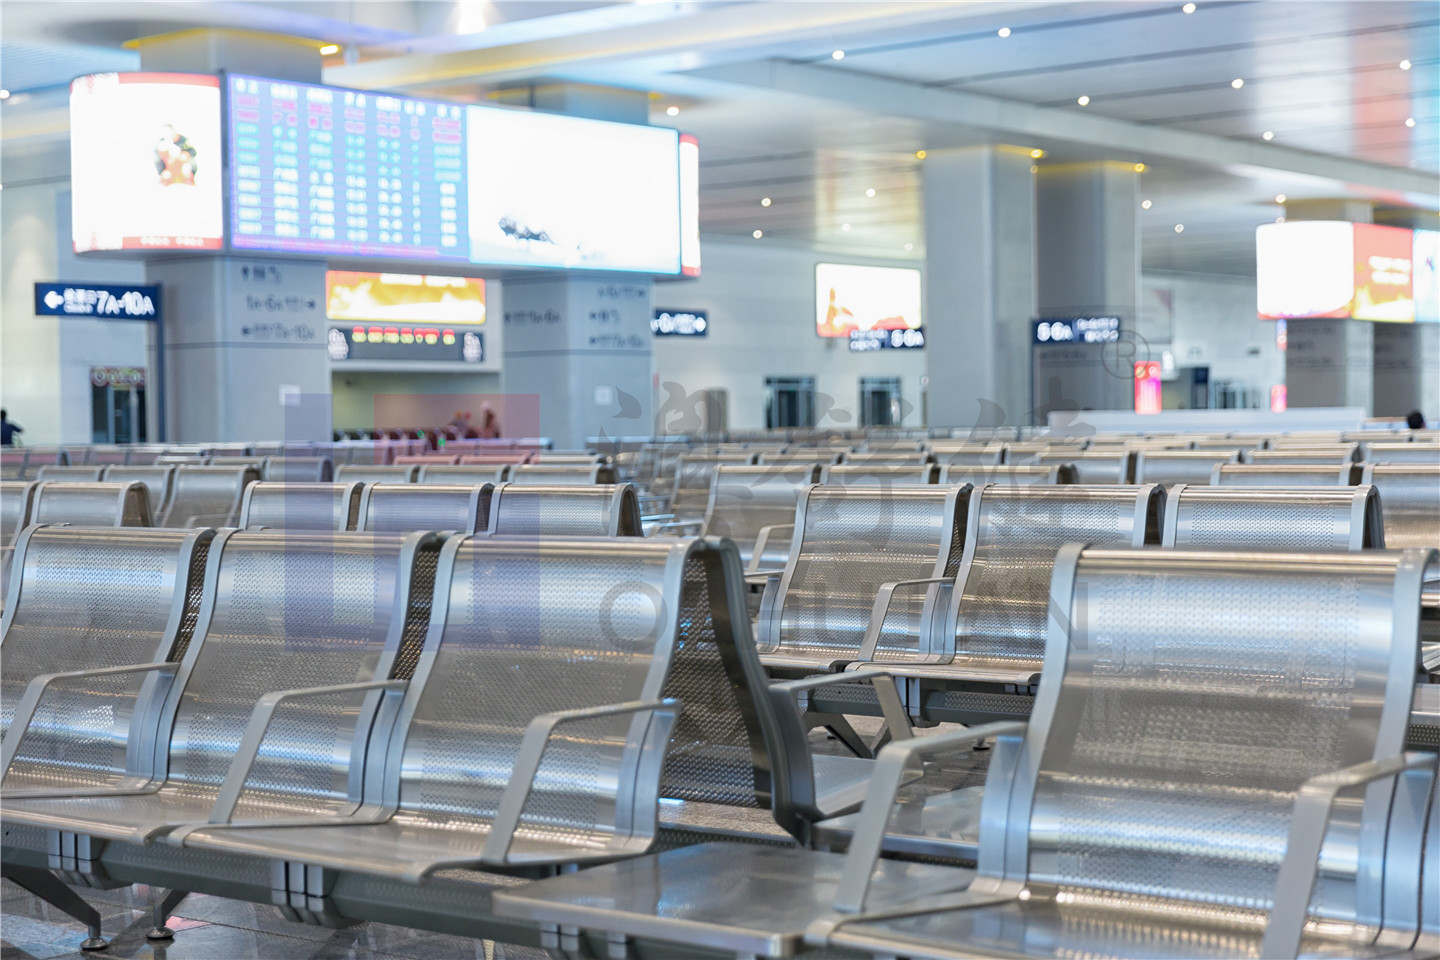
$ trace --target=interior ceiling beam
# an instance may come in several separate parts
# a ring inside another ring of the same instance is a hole
[[[1236,139],[1113,118],[1075,108],[1042,106],[823,65],[775,59],[702,68],[690,72],[701,78],[842,103],[858,110],[979,129],[1019,145],[1058,140],[1104,149],[1113,158],[1148,162],[1160,158],[1204,164],[1239,172],[1247,169],[1282,172],[1333,181],[1380,201],[1436,208],[1438,183],[1431,173],[1260,142]]]
[[[491,45],[485,32],[473,35],[474,49],[387,57],[326,69],[325,82],[348,87],[396,90],[468,81],[492,84],[534,79],[595,64],[650,58],[668,58],[673,68],[696,67],[735,56],[768,56],[784,45],[811,42],[822,45],[881,31],[920,27],[975,18],[1013,17],[1018,22],[1043,15],[1049,8],[1072,9],[1075,0],[1015,0],[981,3],[970,0],[920,0],[898,3],[888,0],[845,0],[838,2],[757,2],[708,5],[689,0],[668,3],[637,5],[631,12],[639,22],[569,35]],[[495,30],[496,40],[509,35],[504,23]]]

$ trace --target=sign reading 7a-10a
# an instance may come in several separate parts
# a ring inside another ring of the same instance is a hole
[[[154,285],[84,284],[80,283],[35,283],[35,314],[40,315],[83,317],[106,320],[157,321],[160,315],[160,286]]]

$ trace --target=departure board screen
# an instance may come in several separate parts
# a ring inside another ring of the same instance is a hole
[[[231,149],[231,247],[243,249],[421,261],[469,259],[468,242],[464,106],[322,86],[232,75],[228,78]]]

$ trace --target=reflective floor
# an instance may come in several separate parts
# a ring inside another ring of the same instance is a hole
[[[84,955],[76,949],[85,935],[83,926],[9,882],[3,881],[3,915],[0,919],[0,960],[114,957],[129,960],[336,960],[363,960],[393,957],[432,960],[541,960],[547,956],[542,950],[369,923],[342,930],[331,930],[287,921],[272,907],[200,895],[187,897],[169,923],[176,937],[168,943],[151,944],[144,936],[150,928],[150,907],[164,892],[146,885],[111,891],[86,891],[85,897],[101,911],[105,935],[113,940],[108,951]]]

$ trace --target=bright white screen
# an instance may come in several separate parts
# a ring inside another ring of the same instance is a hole
[[[1413,275],[1415,310],[1415,319],[1419,322],[1440,322],[1440,274],[1437,270],[1437,261],[1440,257],[1440,231],[1415,230],[1413,240]]]
[[[849,337],[852,330],[865,331],[879,329],[917,329],[921,327],[921,275],[919,270],[907,268],[887,268],[821,263],[816,265],[816,332],[823,337]]]
[[[75,251],[220,249],[223,242],[222,191],[222,150],[219,79],[214,76],[160,73],[108,74],[84,76],[71,83],[71,114],[72,233]]]
[[[699,152],[698,141],[691,135],[682,135],[679,144],[680,176],[680,202],[682,233],[681,240],[681,255],[682,273],[686,276],[699,276],[701,272],[701,251],[699,221]]]
[[[679,168],[675,130],[485,107],[471,107],[467,112],[470,260],[477,263],[676,274],[680,272]]]
[[[1258,226],[1256,232],[1257,308],[1260,319],[1328,317],[1347,317],[1355,291],[1354,240],[1352,223],[1337,221],[1296,221]]]

